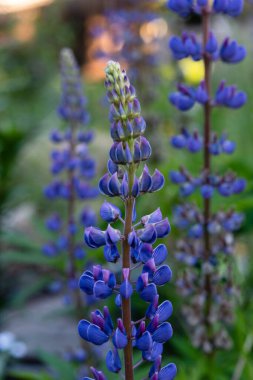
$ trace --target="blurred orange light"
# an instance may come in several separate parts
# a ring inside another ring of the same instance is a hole
[[[147,44],[151,43],[154,39],[162,38],[166,36],[168,32],[168,28],[167,24],[165,20],[161,18],[159,18],[147,23],[143,24],[140,29],[140,35],[144,42]]]
[[[25,10],[42,6],[46,5],[52,2],[54,0],[0,0],[0,14],[7,13],[16,12]]]

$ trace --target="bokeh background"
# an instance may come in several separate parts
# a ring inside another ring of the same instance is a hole
[[[182,164],[196,174],[201,167],[201,158],[173,150],[169,143],[169,137],[184,124],[201,127],[201,109],[196,107],[183,118],[167,101],[169,92],[174,90],[176,82],[183,80],[193,85],[199,82],[203,76],[202,64],[184,60],[178,64],[172,61],[168,49],[168,39],[171,33],[178,33],[184,28],[200,32],[200,20],[195,16],[184,22],[169,13],[163,1],[81,0],[1,0],[0,6],[0,257],[0,379],[48,380],[57,379],[65,380],[80,379],[103,352],[92,352],[93,361],[85,360],[85,355],[72,355],[80,348],[73,311],[57,281],[63,277],[64,257],[53,260],[42,255],[41,248],[47,237],[44,220],[52,205],[43,197],[43,189],[50,179],[49,157],[52,146],[48,138],[51,129],[61,126],[56,111],[60,97],[59,55],[61,48],[68,46],[72,49],[81,68],[90,116],[89,126],[96,134],[90,150],[98,163],[96,183],[105,171],[110,144],[108,110],[103,83],[105,66],[108,59],[119,60],[128,71],[141,101],[144,116],[148,123],[148,132],[153,149],[152,166],[160,169],[167,179],[165,187],[158,196],[144,198],[138,206],[138,215],[147,214],[158,206],[172,221],[172,207],[178,202],[177,188],[168,181],[168,172]],[[214,365],[215,380],[231,379],[236,368],[242,364],[241,376],[235,379],[253,380],[253,262],[251,258],[253,240],[253,5],[249,0],[242,16],[235,20],[218,16],[212,24],[220,39],[227,35],[233,36],[247,47],[248,57],[242,64],[235,66],[215,64],[213,70],[213,88],[223,77],[248,93],[248,104],[241,110],[216,110],[213,116],[213,128],[217,131],[225,130],[238,145],[234,156],[213,158],[213,169],[222,171],[229,168],[247,179],[248,185],[244,194],[224,201],[215,200],[215,208],[233,206],[246,215],[243,227],[237,234],[234,278],[239,290],[234,325],[229,329],[234,342],[232,350],[217,353]],[[204,380],[203,372],[206,362],[203,354],[192,347],[180,311],[182,302],[176,291],[175,283],[180,266],[173,258],[173,248],[178,232],[172,228],[173,232],[167,242],[170,254],[169,262],[173,269],[173,282],[162,291],[162,297],[171,299],[175,308],[172,322],[175,332],[173,338],[166,347],[167,356],[179,366],[178,379]],[[89,261],[94,262],[103,260],[101,251],[87,252]],[[102,196],[91,204],[98,211],[103,201]],[[146,369],[137,374],[137,379],[145,378]],[[59,213],[64,212],[64,203],[56,205]],[[91,305],[84,307],[85,318]],[[105,368],[102,360],[98,367]],[[84,239],[80,231],[80,242]],[[85,265],[80,261],[80,269]]]

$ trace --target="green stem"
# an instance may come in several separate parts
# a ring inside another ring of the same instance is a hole
[[[125,202],[125,215],[124,238],[122,244],[122,251],[123,255],[122,266],[124,268],[130,268],[131,264],[130,255],[130,247],[128,243],[128,236],[132,229],[132,219],[133,215],[134,199],[131,195],[131,191],[134,178],[134,166],[133,164],[129,166],[128,174],[129,192],[129,196]],[[122,298],[122,316],[123,322],[126,332],[128,339],[128,343],[124,350],[125,377],[126,380],[134,380],[133,357],[133,353],[131,335],[132,335],[131,314],[131,298],[127,299]]]
[[[68,250],[67,255],[68,253],[67,274],[69,279],[77,279],[77,272],[75,256],[74,249],[75,251],[75,236],[68,231]],[[74,180],[74,175],[72,170],[68,170],[68,178],[70,186],[70,196],[68,202],[68,208],[67,212],[68,216],[67,215],[68,225],[75,222],[75,207],[76,201],[75,197]],[[75,314],[78,321],[83,317],[82,308],[82,301],[80,292],[78,288],[74,289],[74,294]],[[75,147],[75,126],[73,123],[71,126],[71,131],[70,152],[70,156],[73,157],[75,152],[74,153]]]
[[[204,80],[209,100],[205,103],[204,110],[204,170],[207,175],[209,175],[211,170],[211,156],[209,150],[210,143],[211,123],[211,111],[212,109],[210,101],[211,95],[211,60],[208,54],[204,54],[204,68],[205,76]],[[212,292],[211,275],[205,272],[204,285],[206,295],[206,299],[204,311],[204,321],[209,339],[212,339],[212,326],[209,319],[211,310],[212,302]],[[210,219],[211,209],[211,199],[204,199],[204,260],[205,264],[209,264],[211,246],[210,248],[210,236],[208,230],[208,224]],[[209,9],[207,8],[203,10],[203,48],[205,47],[209,37],[210,27],[210,16]],[[209,368],[210,374],[211,372],[211,368]],[[210,357],[209,353],[207,356]]]

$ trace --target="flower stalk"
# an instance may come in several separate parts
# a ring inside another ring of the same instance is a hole
[[[211,124],[211,113],[212,109],[210,100],[211,98],[211,66],[212,62],[208,54],[204,54],[203,58],[204,62],[204,80],[208,101],[204,105],[204,172],[211,174],[211,156],[209,148],[210,144]],[[208,224],[210,219],[211,213],[211,198],[203,198],[204,206],[204,259],[206,264],[208,265],[210,258],[211,254],[210,249],[210,237],[208,229]],[[205,320],[206,328],[211,339],[212,339],[212,326],[210,323],[210,315],[212,299],[212,293],[211,278],[210,273],[205,273],[204,278],[204,286],[206,294],[206,303],[204,311],[205,315],[204,320]],[[202,9],[202,15],[203,43],[205,47],[208,42],[209,37],[210,33],[210,10],[208,5]]]
[[[234,232],[239,229],[244,216],[232,210],[213,210],[212,199],[215,193],[223,197],[227,197],[239,194],[244,190],[246,184],[244,179],[229,171],[219,175],[213,171],[211,164],[215,157],[224,154],[229,155],[234,152],[236,144],[224,133],[220,136],[212,130],[211,119],[213,108],[224,107],[231,109],[237,109],[243,106],[247,99],[246,94],[242,91],[238,91],[235,85],[229,85],[223,80],[213,96],[211,87],[213,62],[220,60],[227,64],[235,64],[243,60],[246,55],[246,49],[237,42],[227,37],[220,45],[210,28],[211,16],[220,13],[233,17],[237,16],[241,13],[243,6],[243,0],[228,1],[224,2],[216,0],[211,3],[207,0],[168,0],[168,7],[182,18],[187,18],[195,13],[202,16],[202,41],[193,33],[184,31],[180,37],[173,36],[169,44],[174,58],[178,60],[190,57],[195,61],[203,60],[204,68],[204,80],[195,88],[182,83],[178,85],[177,92],[170,94],[169,98],[172,105],[181,111],[185,112],[193,108],[196,103],[203,107],[203,129],[190,131],[186,126],[181,129],[180,133],[172,137],[171,144],[177,149],[187,149],[191,154],[203,153],[203,163],[200,174],[194,176],[184,167],[170,173],[171,180],[180,186],[180,197],[185,198],[197,192],[201,195],[203,202],[200,207],[192,203],[184,203],[177,206],[174,211],[174,219],[176,226],[184,231],[184,237],[177,244],[176,257],[188,267],[177,281],[180,292],[187,297],[186,303],[182,309],[190,328],[193,345],[202,349],[210,363],[217,349],[221,348],[225,349],[231,347],[231,341],[225,326],[233,320],[234,296],[236,292],[236,288],[232,281],[231,270],[231,257],[234,252]],[[212,377],[210,364],[206,376]],[[225,270],[222,263],[226,263]]]
[[[80,279],[79,286],[87,294],[93,295],[97,298],[104,299],[116,294],[115,302],[119,309],[120,316],[115,327],[106,305],[103,311],[97,310],[91,313],[91,321],[85,320],[80,321],[78,327],[79,334],[83,339],[96,345],[101,345],[112,340],[112,349],[106,354],[106,364],[109,371],[119,375],[128,380],[135,380],[135,370],[144,362],[151,362],[151,367],[147,378],[151,380],[173,380],[177,372],[175,364],[171,363],[161,368],[163,344],[172,337],[173,332],[170,323],[166,322],[172,313],[172,306],[169,301],[165,301],[159,305],[159,297],[157,287],[162,286],[169,282],[172,274],[170,268],[166,265],[161,265],[167,257],[167,247],[163,244],[153,247],[157,239],[167,236],[170,231],[170,226],[167,218],[163,219],[160,208],[150,214],[142,216],[139,221],[135,223],[136,216],[135,205],[140,196],[160,190],[164,183],[164,176],[157,170],[151,175],[146,164],[140,174],[138,174],[142,163],[148,160],[151,154],[151,148],[147,139],[143,136],[147,125],[141,115],[141,108],[134,88],[130,83],[126,73],[117,62],[109,61],[106,70],[106,79],[105,84],[110,105],[109,119],[111,123],[111,136],[113,140],[108,163],[108,172],[100,179],[99,186],[101,193],[111,198],[118,197],[122,200],[124,208],[124,217],[118,207],[107,201],[102,205],[100,212],[101,217],[109,224],[105,231],[93,227],[85,228],[85,242],[89,247],[94,248],[104,247],[104,256],[107,262],[120,264],[121,282],[117,281],[117,274],[99,265],[95,265],[92,271],[85,271]],[[135,291],[148,306],[145,315],[140,317],[136,321],[132,321],[132,295]],[[101,371],[91,368],[95,380],[105,380],[106,376]],[[137,365],[133,364],[133,350],[141,351],[142,358]],[[123,226],[123,231],[113,227],[119,220]],[[123,351],[124,361],[122,366],[120,351]]]
[[[131,338],[132,334],[131,302],[131,298],[125,299],[124,297],[122,300],[122,315],[123,323],[126,329],[126,333],[128,338],[128,342],[124,350],[125,375],[125,379],[134,380],[133,359],[133,351]],[[134,203],[134,198],[130,195],[129,199],[125,205],[125,215],[124,238],[122,244],[123,264],[123,268],[131,268],[130,247],[128,243],[128,236],[132,230],[133,209]],[[129,177],[129,183],[133,181],[134,176],[130,173],[128,173]],[[130,281],[130,274],[129,279]]]
[[[84,261],[85,257],[85,252],[77,240],[78,224],[78,218],[85,227],[95,223],[96,219],[95,213],[91,208],[87,206],[81,209],[81,213],[77,216],[77,205],[80,205],[80,201],[84,201],[88,199],[92,199],[98,195],[98,191],[89,182],[95,175],[95,161],[90,157],[89,153],[88,144],[93,139],[93,134],[85,128],[88,120],[88,114],[85,106],[86,100],[82,92],[81,78],[79,70],[72,52],[69,48],[61,50],[61,66],[62,92],[60,104],[58,110],[59,115],[66,125],[66,129],[56,129],[51,132],[50,137],[51,141],[55,146],[51,154],[51,172],[54,178],[50,184],[44,189],[44,194],[50,201],[61,200],[65,201],[66,218],[62,218],[58,213],[54,213],[46,220],[46,226],[52,234],[52,240],[43,246],[43,253],[50,257],[55,257],[59,255],[65,255],[65,271],[63,277],[68,279],[64,283],[66,290],[66,299],[74,305],[75,313],[77,319],[81,319],[83,308],[83,298],[78,286],[79,269],[80,263]]]

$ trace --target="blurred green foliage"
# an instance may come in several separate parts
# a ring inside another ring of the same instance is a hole
[[[42,189],[50,177],[48,169],[50,146],[47,139],[48,131],[59,124],[55,112],[59,96],[58,54],[61,47],[73,44],[73,36],[68,24],[63,23],[61,1],[40,11],[34,38],[26,44],[14,41],[0,47],[0,204],[0,223],[2,215],[1,248],[0,262],[1,270],[1,282],[0,287],[1,299],[7,301],[8,307],[16,310],[24,307],[29,300],[43,293],[56,274],[64,272],[64,257],[49,259],[41,255],[40,246],[48,237],[42,221],[50,206],[49,202],[43,199]],[[237,152],[232,156],[213,159],[214,168],[218,171],[229,168],[237,172],[248,180],[247,191],[239,197],[215,200],[214,208],[233,206],[245,213],[245,222],[243,228],[237,235],[238,243],[234,269],[235,277],[240,290],[235,322],[231,329],[234,346],[229,352],[218,352],[211,366],[213,379],[222,380],[232,379],[232,374],[239,359],[246,360],[240,380],[253,380],[253,349],[245,350],[245,342],[253,331],[252,315],[253,311],[253,262],[250,258],[252,244],[253,210],[252,157],[253,125],[253,88],[251,84],[253,68],[250,57],[240,67],[240,72],[235,66],[227,67],[215,63],[213,88],[215,89],[219,80],[225,76],[229,84],[234,82],[248,93],[248,104],[242,110],[236,111],[221,109],[215,111],[213,117],[213,126],[216,131],[226,130],[237,143]],[[202,114],[201,109],[197,107],[182,120],[177,112],[167,103],[167,96],[173,87],[176,76],[176,69],[166,56],[166,61],[159,69],[161,76],[154,101],[148,108],[143,105],[143,113],[159,115],[163,128],[159,128],[161,148],[164,152],[164,161],[158,165],[166,178],[169,171],[183,165],[196,174],[201,166],[201,157],[197,155],[190,161],[187,153],[175,151],[169,146],[169,136],[185,122],[201,127]],[[181,302],[172,283],[169,287],[163,288],[161,298],[168,298],[172,301],[174,308],[172,323],[175,332],[174,337],[166,347],[169,359],[175,361],[179,369],[178,380],[206,380],[205,375],[210,366],[203,355],[191,346],[180,311]],[[30,380],[74,380],[77,368],[58,357],[41,352],[37,354],[43,366],[35,370],[19,361],[0,356],[0,378]],[[96,138],[91,151],[98,159],[98,178],[104,173],[110,142],[108,131],[107,108],[103,106],[104,87],[102,83],[87,83],[85,87],[91,118],[90,127],[96,131]],[[173,205],[178,203],[177,188],[166,179],[166,185],[158,197],[147,195],[137,205],[138,215],[147,214],[158,207],[171,218]],[[28,221],[28,228],[13,229],[8,213],[27,202],[32,205],[34,214]],[[240,42],[245,42],[249,51],[249,57],[253,54],[248,25],[232,22],[229,26]],[[173,267],[174,281],[180,268],[173,258],[173,245],[178,233],[173,227],[169,243],[169,263]],[[91,256],[94,261],[99,262],[103,259],[102,251],[94,251]],[[15,19],[3,25],[5,33],[12,29],[15,24]],[[142,379],[146,374],[146,367],[140,367],[136,380]],[[136,303],[135,314],[140,315],[143,311],[143,305]],[[101,198],[94,203],[97,210],[102,202]],[[56,206],[60,212],[63,206],[60,201]],[[200,197],[196,196],[193,201],[200,204]],[[1,301],[0,308],[7,305]],[[80,261],[80,269],[85,264]]]

